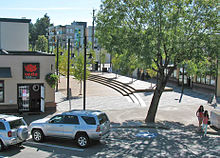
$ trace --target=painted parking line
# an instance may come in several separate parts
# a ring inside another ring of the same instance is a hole
[[[66,147],[57,145],[53,145],[44,143],[28,142],[24,142],[26,143],[23,143],[23,145],[28,144],[38,145],[42,146],[51,147],[62,149],[68,150],[77,151],[83,152],[84,150],[85,149],[80,149],[76,148]]]

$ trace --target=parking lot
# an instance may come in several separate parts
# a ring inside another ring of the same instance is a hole
[[[83,149],[77,147],[72,140],[48,138],[42,143],[36,143],[29,139],[21,148],[15,147],[11,147],[6,151],[0,153],[0,157],[12,157],[21,158],[30,157],[34,158],[45,157],[64,157],[62,158],[71,157],[220,157],[220,145],[219,147],[220,138],[215,135],[209,134],[209,137],[203,137],[201,132],[195,132],[194,126],[185,126],[176,122],[175,125],[170,129],[160,129],[138,128],[112,128],[110,137],[100,141],[101,142],[93,142],[89,148]]]

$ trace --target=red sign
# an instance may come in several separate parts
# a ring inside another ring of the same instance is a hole
[[[40,77],[40,70],[39,63],[23,63],[23,79],[39,79]]]

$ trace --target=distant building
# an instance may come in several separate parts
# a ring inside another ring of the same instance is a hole
[[[51,26],[48,28],[49,36],[49,40],[50,50],[52,50],[56,44],[58,39],[59,41],[59,46],[61,46],[63,48],[67,48],[68,40],[69,38],[73,47],[78,48],[76,49],[80,49],[83,47],[84,43],[84,28],[86,27],[87,23],[85,22],[74,22],[70,24],[72,25],[67,25],[63,26],[61,25],[55,26]]]

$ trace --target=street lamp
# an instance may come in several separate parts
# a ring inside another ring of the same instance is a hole
[[[86,51],[87,51],[86,49],[87,47],[86,29],[86,26],[84,29],[84,81],[83,85],[84,83],[83,88],[83,110],[87,109],[86,108],[86,61],[87,57],[85,56],[89,55],[89,58],[92,58],[92,55],[89,53],[88,55]]]

